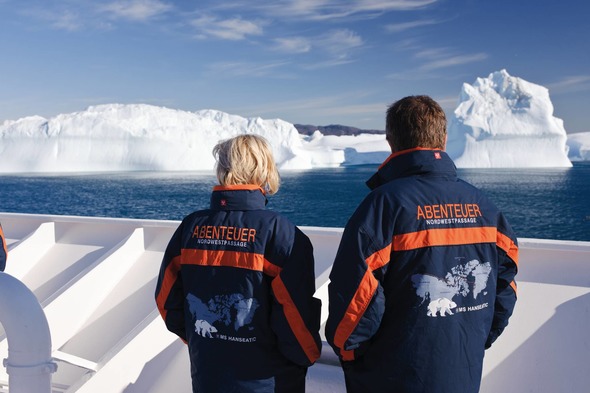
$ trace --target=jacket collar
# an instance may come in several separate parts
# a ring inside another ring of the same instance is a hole
[[[426,174],[436,174],[445,175],[456,178],[456,168],[453,162],[445,152],[439,149],[422,148],[418,147],[393,153],[383,162],[376,173],[365,183],[370,189],[374,189],[394,179],[413,175]]]
[[[213,192],[211,196],[210,208],[213,210],[257,210],[265,208],[267,201],[264,191],[260,186],[247,184],[249,185],[217,186],[213,187]]]

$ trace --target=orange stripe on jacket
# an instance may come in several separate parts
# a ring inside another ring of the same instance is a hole
[[[392,246],[390,243],[389,245],[382,249],[374,253],[366,259],[366,263],[371,272],[384,266],[389,263]]]
[[[497,236],[497,243],[498,247],[505,251],[509,257],[510,257],[518,267],[518,248],[512,239],[498,231]]]
[[[215,191],[225,191],[246,190],[258,190],[265,194],[265,192],[259,185],[247,184],[241,184],[237,185],[224,185],[226,186],[218,185],[214,186],[213,189]]]
[[[394,250],[399,251],[405,251],[419,248],[435,246],[457,245],[481,243],[496,243],[497,237],[497,230],[493,227],[471,227],[467,228],[431,229],[399,235],[395,235],[393,239],[394,246]]]
[[[281,268],[265,259],[262,254],[227,251],[204,250],[188,249],[182,249],[180,256],[173,258],[166,269],[160,290],[156,301],[162,317],[166,320],[166,312],[164,305],[177,278],[181,264],[205,266],[221,266],[241,268],[262,272],[272,277],[276,277],[280,272]]]
[[[207,250],[193,249],[181,249],[182,260],[182,264],[198,265],[203,266],[221,266],[241,268],[258,271],[264,271],[265,259],[262,254],[230,251]]]
[[[220,266],[240,268],[262,272],[272,277],[277,276],[282,269],[278,266],[273,264],[264,258],[264,255],[256,253],[250,253],[231,251],[204,250],[190,249],[182,249],[182,263],[187,264],[205,266]]]
[[[320,351],[315,342],[312,335],[307,328],[299,312],[282,280],[280,276],[277,276],[272,282],[272,286],[275,295],[279,303],[282,304],[287,321],[290,327],[310,362],[314,362],[320,357]]]
[[[156,299],[157,306],[160,313],[165,322],[166,319],[167,311],[165,308],[165,303],[169,295],[176,280],[180,269],[181,261],[182,256],[180,255],[173,258],[170,262],[166,268],[160,289]]]
[[[346,311],[335,332],[334,342],[340,349],[343,360],[354,360],[354,352],[345,350],[344,345],[360,321],[378,286],[378,283],[372,273],[375,270],[380,268],[389,263],[392,244],[374,253],[365,260],[368,268],[359,285]]]
[[[360,321],[378,286],[378,282],[370,270],[367,270],[360,283],[343,317],[335,331],[334,342],[337,347],[341,349],[341,355],[345,355],[344,345],[346,341],[350,336]]]
[[[2,227],[0,224],[0,235],[2,239],[3,247],[4,251],[7,256],[8,253],[7,246],[5,238]]]
[[[412,148],[404,150],[398,151],[389,155],[386,159],[386,160],[377,168],[380,169],[386,165],[390,160],[401,155],[407,154],[412,152],[419,151],[429,150],[434,151],[443,151],[443,150],[435,148],[417,147],[416,148]]]
[[[510,284],[510,285],[514,291],[516,295],[517,293],[517,285],[515,281],[512,281]]]

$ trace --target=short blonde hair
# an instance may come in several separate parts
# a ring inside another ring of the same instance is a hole
[[[217,162],[216,167],[217,178],[221,186],[252,184],[262,187],[265,192],[272,195],[278,191],[280,184],[280,177],[268,142],[261,136],[249,134],[245,134],[226,140],[220,142],[213,148],[213,154]]]

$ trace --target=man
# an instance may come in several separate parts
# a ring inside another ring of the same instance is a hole
[[[6,263],[7,257],[7,247],[4,236],[3,230],[1,224],[0,225],[0,271],[4,271]]]
[[[518,256],[517,240],[503,214],[475,187],[457,178],[455,165],[444,151],[446,143],[446,117],[440,106],[428,96],[410,96],[397,101],[387,110],[386,135],[392,153],[367,184],[372,190],[347,223],[331,272],[329,290],[329,316],[326,326],[326,338],[341,359],[348,392],[433,392],[442,393],[479,392],[484,350],[489,348],[507,325],[516,301],[516,286],[514,279],[517,272]]]

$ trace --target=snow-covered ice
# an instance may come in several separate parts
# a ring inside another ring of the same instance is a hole
[[[590,161],[590,132],[585,132],[581,133],[577,133],[569,135],[568,136],[567,144],[569,148],[569,157],[571,161]]]
[[[324,135],[318,131],[309,136],[300,135],[293,124],[277,119],[246,118],[214,110],[190,112],[143,104],[109,104],[90,107],[84,111],[61,115],[48,119],[38,116],[6,121],[0,125],[0,173],[48,172],[95,172],[143,170],[150,171],[208,171],[214,168],[213,146],[219,141],[244,133],[254,133],[264,136],[271,143],[278,166],[283,170],[301,170],[348,165],[381,164],[391,152],[383,134],[363,134],[355,136],[340,136]],[[478,78],[473,85],[464,84],[457,109],[449,120],[449,137],[447,150],[459,167],[569,167],[568,146],[571,160],[590,160],[590,132],[567,136],[562,120],[553,116],[553,108],[547,89],[512,76],[503,70],[491,74],[486,78]]]
[[[495,167],[571,167],[566,144],[567,136],[562,120],[553,116],[553,106],[546,88],[509,75],[505,69],[491,74],[486,78],[477,78],[473,85],[463,84],[458,105],[449,123],[449,133],[447,151],[458,167],[478,168]]]
[[[62,114],[50,119],[34,116],[12,121],[5,121],[0,127],[0,173],[21,172],[89,172],[142,170],[171,171],[212,170],[214,166],[213,147],[218,141],[245,133],[261,134],[271,143],[274,155],[280,169],[292,169],[296,170],[382,162],[388,155],[388,147],[383,135],[337,136],[324,136],[318,132],[308,137],[299,134],[293,124],[277,119],[246,118],[214,110],[205,110],[189,112],[142,104],[123,105],[119,104],[110,104],[90,107],[84,111],[68,114]]]

